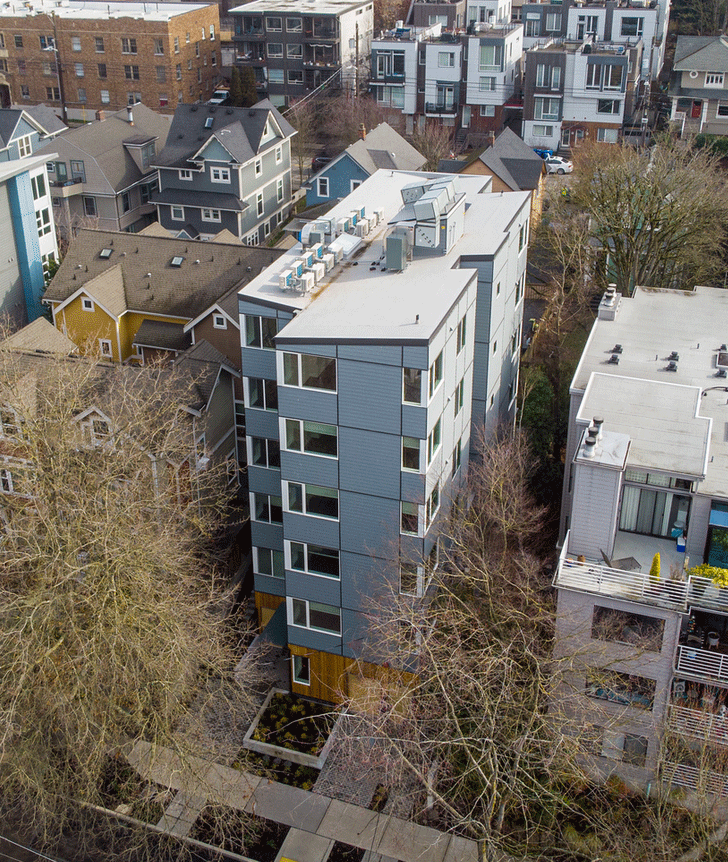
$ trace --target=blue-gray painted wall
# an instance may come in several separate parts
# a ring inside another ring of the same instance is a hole
[[[312,206],[328,202],[332,202],[345,197],[352,191],[352,181],[363,182],[371,175],[346,153],[343,156],[321,170],[311,182],[311,187],[307,189],[306,196],[307,206]],[[328,179],[328,195],[324,196],[318,194],[319,185],[318,177],[324,177]]]

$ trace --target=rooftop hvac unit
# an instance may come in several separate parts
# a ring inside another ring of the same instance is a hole
[[[409,236],[405,231],[390,234],[386,238],[386,268],[391,271],[400,272],[405,269],[409,250]]]
[[[310,248],[310,250],[313,255],[314,259],[321,259],[323,255],[323,246],[320,241],[313,244]]]
[[[324,242],[325,238],[325,233],[322,231],[311,231],[309,234],[309,241],[314,245],[320,245]]]
[[[362,220],[356,225],[355,232],[355,236],[362,238],[367,236],[369,232],[369,225],[368,220]]]
[[[351,226],[355,228],[359,220],[359,212],[356,210],[352,210],[350,214],[350,218]]]
[[[300,259],[298,259],[292,263],[292,270],[295,278],[300,278],[303,272],[303,261]]]
[[[314,276],[315,283],[319,283],[324,277],[326,272],[326,268],[323,262],[314,262],[311,268],[311,271]]]
[[[339,234],[348,232],[350,228],[350,218],[340,218],[336,220],[336,233]]]
[[[366,217],[366,210],[365,206],[363,206],[358,209],[358,213],[360,218],[363,219]]]
[[[309,251],[305,252],[302,258],[304,263],[305,267],[309,268],[312,266],[314,257],[313,253],[309,250]]]
[[[331,253],[334,259],[334,264],[337,264],[341,262],[343,258],[343,248],[336,246],[332,247],[329,247],[329,253]]]
[[[380,208],[380,209],[375,210],[375,215],[377,220],[377,224],[383,223],[385,217],[385,213],[384,209]]]
[[[302,293],[309,292],[313,289],[315,282],[315,278],[313,272],[304,272],[298,280],[298,288]]]
[[[292,289],[293,285],[293,273],[289,270],[285,270],[279,274],[279,288],[283,291]]]
[[[333,253],[327,252],[322,255],[322,260],[326,270],[326,272],[330,272],[334,268],[335,264],[335,258]]]

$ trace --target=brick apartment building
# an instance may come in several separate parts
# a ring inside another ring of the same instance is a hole
[[[155,109],[172,113],[177,105],[208,99],[220,78],[219,8],[216,3],[180,3],[100,2],[77,0],[22,2],[12,0],[0,7],[0,98],[20,105],[44,102],[66,110],[69,119],[88,119],[99,109],[116,110],[139,101]]]

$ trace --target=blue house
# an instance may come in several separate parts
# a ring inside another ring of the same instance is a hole
[[[8,108],[0,110],[0,163],[28,156],[32,154],[45,143],[49,135],[47,130],[25,110]]]
[[[382,123],[368,134],[362,125],[359,139],[312,177],[304,186],[307,190],[306,200],[308,207],[329,202],[333,203],[345,197],[379,169],[416,171],[424,167],[426,159],[400,135],[386,123]]]

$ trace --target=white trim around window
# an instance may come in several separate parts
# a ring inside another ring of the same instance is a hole
[[[218,313],[213,313],[212,317],[213,319],[213,328],[223,330],[227,330],[227,321],[226,317],[222,314]]]
[[[88,297],[82,297],[82,310],[92,312],[94,311],[94,303],[92,299]]]
[[[112,341],[108,339],[99,338],[98,342],[99,344],[99,352],[101,357],[106,358],[113,358],[113,350]]]
[[[295,541],[285,540],[284,545],[285,563],[286,569],[330,580],[340,580],[340,549],[326,547],[315,544]]]
[[[296,598],[288,596],[286,600],[287,606],[288,625],[311,630],[339,637],[341,636],[341,608],[316,602]]]
[[[324,198],[329,198],[330,190],[329,181],[329,177],[319,177],[317,180],[317,196]]]
[[[339,521],[339,494],[338,489],[304,483],[285,481],[282,484],[284,511],[296,514],[322,518]]]
[[[226,167],[216,166],[211,166],[210,171],[210,181],[213,183],[223,183],[230,184],[230,169]]]
[[[184,181],[193,181],[193,174],[192,170],[186,169],[179,169],[178,174],[179,180]]]
[[[184,221],[185,218],[184,213],[184,207],[176,205],[170,205],[170,219],[177,221]]]
[[[216,209],[206,208],[201,208],[201,220],[207,222],[221,222],[221,214],[220,210]]]
[[[338,459],[338,430],[336,425],[321,423],[317,421],[286,418],[280,418],[280,438],[283,443],[283,449],[304,454],[332,459]]]

